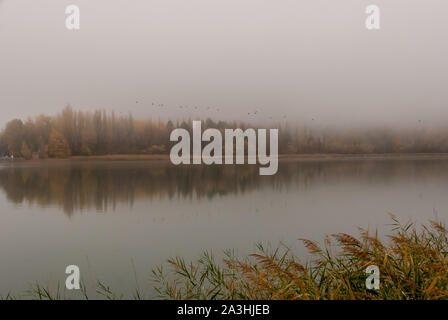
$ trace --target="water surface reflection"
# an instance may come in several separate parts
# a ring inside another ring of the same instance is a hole
[[[104,212],[115,209],[118,202],[132,207],[136,200],[144,198],[153,199],[172,198],[185,199],[192,198],[199,199],[206,198],[210,200],[217,196],[234,195],[242,195],[257,189],[271,189],[274,193],[293,188],[297,190],[342,183],[359,183],[373,185],[386,185],[392,183],[430,179],[446,180],[448,176],[448,161],[434,160],[411,160],[407,161],[389,160],[361,161],[357,160],[321,161],[284,161],[280,162],[278,173],[273,176],[260,176],[257,166],[174,166],[164,161],[140,162],[75,162],[17,163],[0,167],[0,187],[10,202],[18,204],[24,203],[41,207],[58,206],[69,216],[78,211],[93,209]]]

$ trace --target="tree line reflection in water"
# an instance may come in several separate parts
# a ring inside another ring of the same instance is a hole
[[[236,195],[244,197],[245,193],[264,188],[276,192],[302,192],[320,185],[337,185],[347,183],[376,184],[387,184],[397,180],[404,182],[430,177],[446,181],[448,177],[448,160],[415,160],[400,161],[392,160],[360,161],[351,160],[325,161],[304,161],[286,160],[280,161],[278,173],[273,176],[259,176],[258,166],[252,165],[202,166],[174,166],[167,162],[98,162],[22,163],[10,164],[0,167],[0,188],[5,194],[8,201],[17,204],[27,204],[43,208],[51,206],[58,206],[68,215],[84,210],[94,210],[104,212],[115,209],[117,204],[123,204],[132,207],[135,201],[141,199],[207,199],[212,200],[217,196]]]

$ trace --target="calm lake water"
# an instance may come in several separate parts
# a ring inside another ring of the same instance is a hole
[[[130,294],[137,286],[151,297],[150,270],[176,254],[189,259],[197,258],[204,249],[220,253],[223,249],[234,248],[241,254],[251,253],[259,241],[277,244],[282,241],[288,245],[298,254],[304,253],[302,246],[296,239],[302,237],[321,241],[325,235],[338,232],[357,233],[357,225],[388,231],[390,221],[387,212],[392,212],[405,221],[412,219],[418,222],[425,222],[436,215],[446,221],[448,216],[448,160],[329,160],[313,161],[281,160],[277,174],[273,176],[259,176],[258,166],[201,166],[175,167],[165,161],[133,162],[44,162],[0,163],[0,294],[24,292],[35,281],[54,287],[57,282],[65,283],[65,266],[76,263],[81,269],[81,277],[88,286],[98,279],[104,281],[116,292]]]

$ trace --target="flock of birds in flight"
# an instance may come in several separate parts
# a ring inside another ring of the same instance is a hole
[[[219,113],[220,112],[220,108],[216,108],[208,107],[203,108],[196,106],[183,105],[179,105],[177,108],[181,110],[193,110],[198,111],[202,109],[208,112],[215,111]],[[151,107],[161,108],[168,107],[168,106],[162,103],[151,102]],[[258,115],[261,111],[262,110],[256,109],[255,110],[251,112],[247,112],[247,115],[250,116],[254,117]],[[270,120],[275,120],[273,115],[266,117]],[[285,119],[288,117],[284,114],[279,118]],[[141,102],[138,100],[136,100],[135,104],[139,104]],[[314,121],[314,118],[311,120]],[[277,120],[279,120],[278,117]]]
[[[178,106],[178,109],[188,109],[193,110],[191,109],[198,110],[203,108],[196,106],[195,106],[191,108],[187,105],[182,105]],[[167,107],[167,105],[160,103],[152,102],[151,105],[152,107],[156,107],[160,108]],[[247,112],[248,117],[249,116],[257,116],[258,114],[261,110],[257,109],[256,109],[252,112]],[[220,112],[220,108],[216,108],[206,107],[205,109],[206,111],[210,111],[215,110],[216,112]],[[281,117],[282,119],[286,119],[287,117],[284,113]],[[268,119],[270,120],[274,120],[274,116],[269,116]],[[416,121],[420,124],[422,124],[422,120],[420,119]],[[139,104],[139,100],[136,100],[135,104]],[[311,121],[315,121],[315,118],[311,118]],[[278,117],[277,120],[279,120]]]

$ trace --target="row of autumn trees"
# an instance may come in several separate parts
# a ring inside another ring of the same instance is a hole
[[[54,157],[63,158],[73,155],[135,154],[148,153],[165,153],[170,132],[174,126],[171,120],[167,123],[148,121],[141,121],[133,119],[132,115],[124,116],[116,116],[114,112],[110,113],[100,110],[89,112],[76,111],[68,106],[54,117],[43,115],[38,116],[34,119],[29,118],[25,121],[15,119],[8,122],[0,136],[0,151],[2,155],[12,155],[29,159],[34,152],[38,152],[40,158]]]
[[[75,155],[81,155],[85,156],[94,155],[127,154],[163,154],[168,153],[174,143],[169,141],[171,131],[175,128],[180,127],[192,132],[192,120],[174,122],[170,120],[165,122],[149,120],[137,120],[130,114],[126,116],[118,116],[113,112],[107,112],[103,110],[97,110],[93,112],[76,111],[68,105],[57,116],[40,115],[33,119],[29,118],[24,121],[17,119],[9,121],[0,135],[0,152],[2,156],[9,155],[31,159],[33,153],[38,153],[40,158],[64,158]],[[221,128],[219,129],[240,127],[245,128],[244,124],[234,122],[230,123],[221,121],[217,122],[208,119],[205,121],[206,127]]]
[[[126,116],[100,110],[89,112],[76,111],[68,106],[55,116],[40,115],[33,119],[29,118],[24,121],[17,119],[9,121],[0,135],[0,156],[9,155],[30,159],[33,153],[38,153],[40,158],[54,157],[63,158],[75,155],[139,154],[161,154],[168,153],[174,143],[169,141],[170,132],[175,128],[180,127],[192,132],[192,120],[170,121],[136,120],[130,114]],[[312,128],[304,126],[294,126],[285,123],[272,126],[279,129],[279,154],[312,153],[364,154],[375,153],[448,153],[448,128],[426,128],[419,126],[412,128],[360,128],[356,129],[340,128]],[[203,123],[203,130],[207,128],[216,128],[222,130],[226,128],[238,128],[245,129],[253,126],[247,123],[218,121],[207,119]]]

